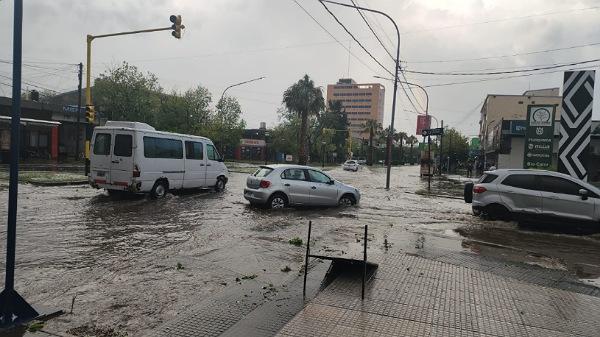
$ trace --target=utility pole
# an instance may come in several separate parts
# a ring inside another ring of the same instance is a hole
[[[431,166],[432,162],[431,157],[431,137],[432,136],[428,135],[428,162],[427,160],[428,168],[428,192],[430,192],[431,186]]]
[[[78,66],[78,103],[77,108],[76,141],[76,160],[79,160],[80,152],[80,140],[81,134],[80,136],[81,123],[80,119],[81,115],[81,107],[82,85],[83,67],[83,63],[80,62]]]
[[[88,34],[86,37],[86,54],[87,58],[86,71],[86,115],[88,122],[86,129],[85,152],[85,173],[87,176],[90,172],[90,143],[93,129],[92,128],[95,118],[95,108],[92,102],[91,85],[91,49],[93,39],[117,36],[161,31],[172,30],[172,36],[178,39],[181,39],[181,30],[185,28],[182,22],[180,15],[171,15],[170,18],[172,25],[167,27],[151,29],[114,33],[98,35],[92,35]]]
[[[449,141],[448,158],[448,174],[452,173],[451,172],[451,163],[452,151],[452,137],[453,136],[449,135]]]
[[[12,98],[10,154],[10,165],[6,243],[6,256],[4,289],[0,294],[0,328],[8,328],[18,324],[26,323],[39,316],[38,312],[28,304],[26,300],[18,294],[14,287],[14,280],[16,245],[16,225],[17,213],[20,140],[21,88],[22,62],[22,32],[23,10],[23,0],[14,0],[14,9],[13,48]]]
[[[443,132],[440,136],[440,153],[439,172],[440,177],[442,173],[443,152]],[[445,121],[441,120],[441,125],[442,131],[444,128],[444,122]]]

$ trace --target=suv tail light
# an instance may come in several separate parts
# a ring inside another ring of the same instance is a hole
[[[480,185],[475,185],[473,188],[473,193],[477,193],[478,194],[486,192],[487,190],[486,188]]]
[[[271,183],[270,181],[266,180],[261,180],[259,186],[261,188],[266,188],[270,187]]]
[[[140,177],[140,171],[138,166],[136,165],[134,165],[133,173],[133,177]]]

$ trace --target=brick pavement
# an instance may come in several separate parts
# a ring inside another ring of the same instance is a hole
[[[369,281],[364,301],[360,300],[361,279],[355,276],[341,275],[311,301],[287,324],[280,330],[277,336],[286,337],[313,336],[541,336],[600,336],[600,297],[585,294],[586,288],[570,291],[555,287],[524,281],[535,277],[520,274],[535,273],[535,269],[510,270],[509,276],[502,275],[501,268],[490,266],[478,268],[407,254],[387,254],[373,257],[373,262],[379,263],[379,269]]]

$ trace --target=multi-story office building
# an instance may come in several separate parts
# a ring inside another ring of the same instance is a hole
[[[381,124],[383,121],[383,117],[385,94],[385,90],[384,86],[378,83],[357,84],[353,79],[341,79],[335,84],[327,85],[327,101],[341,101],[344,109],[347,115],[350,129],[354,138],[362,138],[366,136],[365,130],[365,124],[367,120],[375,120]]]

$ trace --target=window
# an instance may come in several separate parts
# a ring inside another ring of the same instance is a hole
[[[266,167],[262,167],[256,171],[253,175],[256,177],[265,177],[273,171],[273,169]]]
[[[207,144],[206,148],[207,152],[207,157],[209,160],[218,161],[221,159],[221,158],[218,152],[214,146],[210,144]]]
[[[565,179],[559,177],[549,176],[544,176],[540,176],[541,181],[540,186],[540,190],[547,192],[572,195],[579,195],[579,190],[583,188],[575,183]]]
[[[307,171],[309,172],[310,180],[314,182],[324,183],[328,183],[332,180],[328,176],[323,173],[317,171],[311,170]]]
[[[306,177],[304,169],[287,169],[282,173],[281,178],[285,179],[294,180],[307,180]]]
[[[114,155],[116,156],[127,157],[131,157],[132,153],[132,135],[118,134],[115,136]]]
[[[187,141],[185,142],[186,152],[186,159],[202,160],[203,158],[203,147],[201,142],[197,142]]]
[[[143,137],[144,145],[144,156],[147,158],[181,159],[183,158],[183,148],[181,140],[163,138],[151,137]]]
[[[94,149],[93,151],[95,155],[110,155],[111,137],[111,135],[107,133],[97,133],[96,136],[94,144]]]
[[[480,178],[479,183],[490,183],[494,181],[498,176],[499,175],[489,174],[485,174]]]
[[[502,183],[503,185],[510,186],[518,188],[535,190],[536,188],[535,184],[536,180],[535,175],[527,174],[512,174],[503,180]]]

